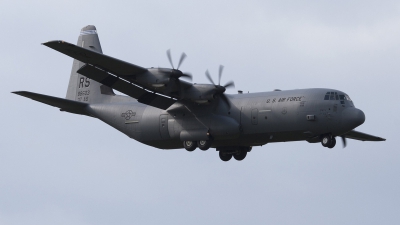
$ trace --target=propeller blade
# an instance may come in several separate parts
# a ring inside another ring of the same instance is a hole
[[[345,148],[347,144],[347,142],[345,136],[341,136],[343,144],[343,148]]]
[[[182,63],[186,57],[187,55],[184,53],[182,53],[182,54],[179,61],[178,65],[177,70],[179,69]]]
[[[192,74],[188,73],[183,73],[181,77],[188,78],[186,79],[192,80],[192,76],[193,78]]]
[[[219,96],[223,102],[224,101],[226,103],[229,109],[231,108],[231,105],[228,99],[225,94],[220,94]]]
[[[220,65],[219,70],[219,80],[218,85],[220,85],[220,81],[221,81],[222,74],[224,67],[223,65]]]
[[[213,85],[215,85],[215,84],[212,79],[210,75],[208,70],[205,72],[206,76]]]
[[[170,49],[168,49],[167,52],[167,56],[169,60],[171,66],[174,70],[174,66],[172,60]]]
[[[223,86],[226,88],[235,87],[235,85],[233,81],[231,81],[229,82]]]

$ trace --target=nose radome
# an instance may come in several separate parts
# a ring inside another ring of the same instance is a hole
[[[365,122],[365,115],[362,110],[360,110],[356,108],[349,108],[345,110],[344,109],[342,116],[343,125],[348,129],[353,129],[359,126]]]
[[[357,110],[355,121],[355,122],[357,125],[358,126],[362,125],[365,121],[365,115],[363,111],[359,109],[354,109]]]

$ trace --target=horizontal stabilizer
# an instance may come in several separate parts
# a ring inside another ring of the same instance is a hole
[[[72,113],[90,116],[85,110],[86,105],[88,104],[80,102],[56,97],[45,95],[24,91],[15,91],[17,92],[12,92],[12,93],[26,97],[39,102],[59,108],[60,108],[61,111],[66,111]]]
[[[76,72],[98,82],[104,85],[119,91],[125,94],[138,100],[138,102],[158,108],[166,110],[173,104],[177,101],[173,99],[165,96],[164,96],[153,93],[146,90],[118,77],[111,74],[105,71],[90,65],[86,64]]]
[[[386,141],[386,139],[367,134],[353,130],[343,135],[344,136],[347,138],[363,141]]]
[[[42,44],[47,46],[66,55],[67,55],[84,63],[87,63],[103,69],[112,73],[119,76],[129,76],[141,74],[147,72],[148,70],[144,68],[121,60],[87,49],[81,47],[67,42],[61,41],[50,41]]]

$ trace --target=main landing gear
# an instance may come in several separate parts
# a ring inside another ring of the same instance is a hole
[[[336,143],[336,138],[329,134],[326,135],[323,135],[321,138],[321,143],[324,147],[331,148],[335,147]]]
[[[219,151],[219,156],[222,161],[229,161],[232,157],[239,161],[244,160],[247,155],[248,152],[253,148],[249,147],[233,147],[230,149],[218,149],[217,147],[217,151]]]
[[[184,141],[183,144],[184,148],[188,151],[194,151],[197,147],[202,150],[204,151],[209,149],[210,148],[212,143],[211,140],[201,140],[199,141]]]
[[[232,159],[232,157],[238,161],[240,161],[246,158],[247,154],[247,152],[251,151],[252,147],[245,147],[241,146],[243,147],[229,147],[217,148],[217,151],[219,151],[219,156],[222,161],[228,161]],[[208,150],[211,146],[213,141],[209,140],[201,140],[199,141],[185,141],[184,140],[183,145],[186,150],[190,152],[194,151],[197,147],[203,151]]]

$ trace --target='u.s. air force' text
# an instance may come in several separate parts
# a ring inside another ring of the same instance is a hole
[[[305,97],[303,96],[299,97],[294,97],[280,98],[279,97],[278,102],[297,101],[302,101],[302,97],[303,98]],[[272,103],[275,103],[277,99],[278,98],[274,98],[273,100],[272,98]],[[267,99],[267,103],[270,103],[271,101],[271,99]]]

